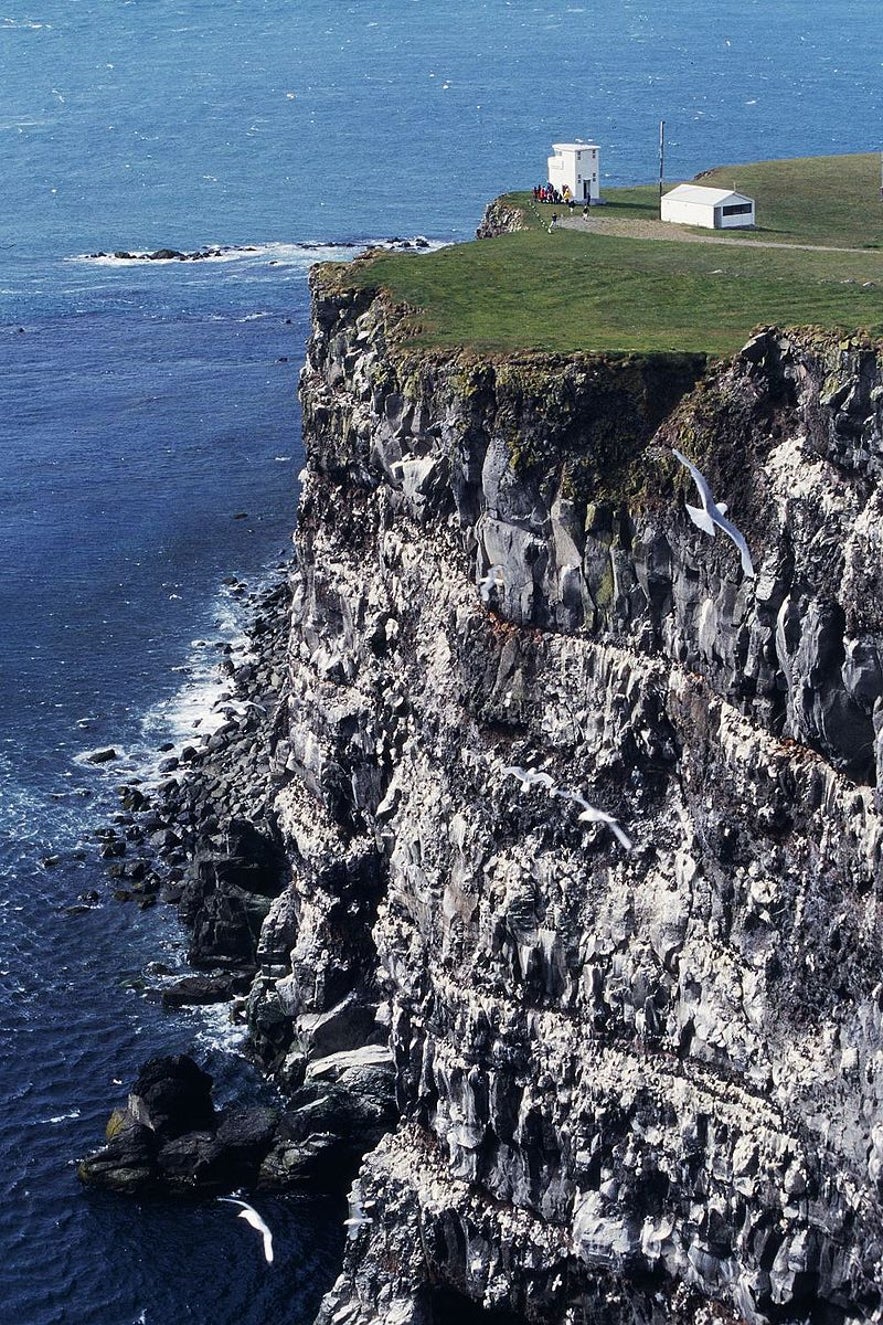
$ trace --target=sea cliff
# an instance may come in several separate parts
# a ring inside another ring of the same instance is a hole
[[[330,1062],[344,1088],[388,1052],[394,1065],[398,1122],[366,1156],[355,1188],[345,1265],[319,1320],[403,1325],[460,1316],[537,1321],[846,1321],[880,1313],[883,1149],[883,986],[880,975],[883,730],[883,357],[878,347],[817,332],[762,329],[731,362],[708,364],[700,356],[478,356],[421,350],[401,336],[398,311],[379,292],[350,289],[333,268],[315,271],[313,327],[301,389],[308,460],[298,520],[287,715],[275,745],[276,815],[293,873],[263,925],[249,1016],[267,1063],[292,1088]],[[671,446],[695,460],[747,539],[757,576],[745,576],[734,544],[698,531],[683,509],[697,497]],[[530,785],[513,768],[549,774]]]

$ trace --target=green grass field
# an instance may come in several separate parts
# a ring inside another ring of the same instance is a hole
[[[758,224],[752,232],[715,232],[715,238],[724,242],[746,236],[776,243],[824,245],[883,250],[883,203],[880,196],[882,162],[878,152],[858,155],[793,159],[720,167],[704,172],[695,181],[668,181],[665,192],[679,182],[695,182],[710,187],[733,189],[755,198]],[[593,210],[593,218],[600,224],[622,220],[654,220],[658,218],[658,184],[604,191],[605,207]],[[530,192],[516,192],[506,197],[521,209],[526,223],[530,228],[546,227],[553,209],[565,216],[566,209],[535,205]],[[693,233],[708,235],[708,231],[686,228]]]
[[[507,200],[522,206],[528,228],[518,233],[451,247],[422,257],[387,254],[340,270],[343,283],[385,287],[394,298],[420,310],[410,319],[412,336],[420,343],[444,347],[465,346],[492,353],[530,350],[620,352],[696,351],[722,356],[736,351],[758,325],[811,325],[883,339],[883,204],[880,200],[879,156],[870,155],[816,158],[723,168],[704,174],[701,183],[737,188],[757,198],[758,230],[740,234],[778,247],[748,247],[732,242],[739,234],[699,231],[709,242],[686,242],[676,236],[681,227],[665,227],[674,238],[652,239],[604,232],[610,221],[654,221],[658,190],[655,185],[606,193],[607,206],[593,210],[590,232],[546,229],[551,207],[536,208],[529,194],[507,194]],[[797,245],[829,246],[858,252],[811,251]]]

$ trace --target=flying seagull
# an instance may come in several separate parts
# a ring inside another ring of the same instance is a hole
[[[616,818],[591,804],[580,794],[556,788],[551,794],[579,805],[582,811],[578,817],[578,821],[583,823],[598,822],[607,825],[627,852],[634,849],[634,842],[624,831]]]
[[[503,774],[513,776],[522,783],[522,788],[525,793],[537,785],[544,787],[550,794],[555,794],[554,780],[549,773],[540,770],[526,769],[519,766],[506,765],[501,770]]]
[[[239,1217],[244,1219],[248,1224],[261,1233],[263,1240],[263,1251],[268,1264],[272,1263],[274,1257],[271,1231],[266,1223],[254,1208],[246,1202],[230,1197],[220,1197],[219,1200],[240,1206]]]
[[[627,835],[615,817],[596,807],[589,805],[578,817],[578,822],[589,823],[598,822],[607,825],[626,851],[632,851],[634,846],[632,839]]]
[[[742,569],[746,576],[753,578],[755,573],[746,541],[742,534],[725,516],[727,506],[723,503],[716,503],[706,478],[679,450],[672,448],[673,454],[690,473],[696,485],[702,504],[701,509],[686,504],[687,513],[695,525],[710,536],[715,538],[715,526],[719,527],[732,541],[740,552]]]
[[[504,569],[502,565],[497,564],[491,566],[486,574],[479,582],[479,590],[482,603],[489,604],[494,589],[502,589],[505,584]]]

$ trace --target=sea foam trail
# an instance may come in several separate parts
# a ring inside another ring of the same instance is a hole
[[[187,251],[172,249],[142,250],[120,250],[73,255],[66,261],[118,267],[166,267],[173,265],[196,263],[229,263],[259,260],[274,265],[297,264],[338,260],[368,249],[377,248],[401,252],[426,253],[448,246],[443,242],[420,236],[408,238],[367,238],[356,241],[315,240],[286,243],[274,242],[249,245],[210,245]]]

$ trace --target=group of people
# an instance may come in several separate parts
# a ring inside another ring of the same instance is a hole
[[[575,209],[576,202],[569,186],[565,184],[560,192],[551,184],[541,184],[533,187],[533,195],[535,203],[550,203],[557,206],[566,205],[570,213]],[[583,209],[583,216],[586,220],[589,215],[589,200],[587,199]],[[557,215],[552,220],[557,222]]]
[[[541,184],[534,187],[533,192],[534,201],[540,203],[548,203],[559,205],[566,203],[570,206],[574,206],[571,190],[566,184],[560,192],[551,184]]]

